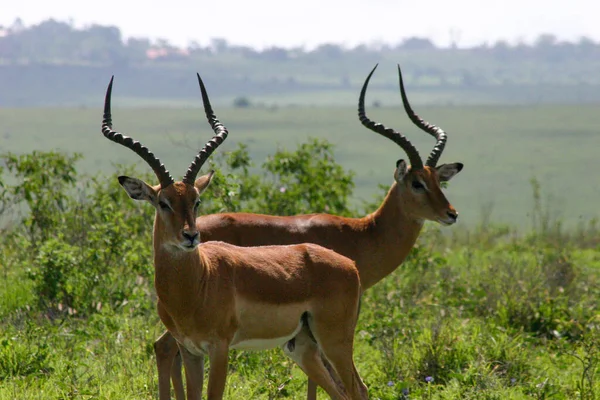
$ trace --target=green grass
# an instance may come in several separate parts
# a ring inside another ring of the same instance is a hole
[[[570,399],[592,400],[600,391],[600,326],[598,298],[600,294],[600,254],[598,249],[582,249],[566,242],[562,249],[555,249],[548,241],[551,237],[526,239],[483,245],[475,234],[466,242],[447,242],[452,251],[436,245],[438,230],[428,229],[416,250],[404,265],[365,295],[356,335],[355,358],[359,371],[369,388],[371,399]],[[140,313],[126,305],[114,312],[108,309],[84,318],[64,313],[42,315],[24,310],[30,299],[23,298],[10,309],[3,309],[0,339],[0,399],[156,399],[157,383],[152,342],[162,331],[162,326],[154,312]],[[306,381],[302,373],[277,350],[259,353],[231,352],[226,399],[304,399]],[[14,271],[10,278],[4,277],[0,300],[27,287],[26,271]],[[403,390],[408,390],[408,397],[402,397]],[[327,397],[320,391],[320,400]]]
[[[532,205],[530,178],[535,177],[542,185],[542,199],[554,213],[553,217],[572,227],[598,217],[597,194],[600,178],[596,173],[599,114],[596,106],[574,106],[502,107],[498,106],[448,107],[417,107],[419,113],[448,132],[449,140],[441,162],[462,161],[466,167],[447,189],[449,198],[459,211],[461,223],[473,226],[481,220],[482,214],[490,214],[495,222],[528,227]],[[354,108],[326,108],[286,107],[272,110],[217,108],[217,114],[230,130],[230,135],[222,149],[232,149],[239,143],[246,143],[254,160],[259,163],[279,146],[293,148],[310,136],[326,138],[336,146],[336,160],[346,168],[356,172],[356,205],[380,193],[379,184],[390,185],[396,160],[407,157],[397,146],[360,126]],[[118,148],[103,139],[99,131],[101,107],[94,109],[0,109],[0,150],[16,152],[56,149],[85,154],[79,169],[83,172],[104,171],[111,162],[128,164],[134,162],[145,168],[127,149]],[[211,133],[198,103],[195,108],[133,109],[118,108],[121,102],[117,90],[113,114],[116,129],[133,136],[144,143],[161,158],[175,175],[182,175],[198,148],[206,142]],[[411,125],[401,108],[370,109],[370,117],[407,134],[425,158],[434,144],[431,138]]]

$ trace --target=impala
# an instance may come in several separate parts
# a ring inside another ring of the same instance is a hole
[[[364,126],[393,141],[408,155],[410,166],[402,159],[397,161],[393,176],[394,180],[380,207],[373,213],[361,218],[348,218],[325,214],[316,214],[293,216],[276,216],[242,213],[232,213],[205,215],[196,219],[196,227],[203,242],[217,240],[241,246],[251,246],[304,243],[315,243],[331,249],[355,261],[359,271],[362,291],[371,287],[391,273],[403,262],[414,245],[426,220],[434,221],[444,225],[451,225],[456,222],[458,214],[442,192],[439,182],[447,182],[463,169],[463,164],[459,163],[437,165],[446,143],[447,136],[441,128],[426,122],[415,113],[409,103],[404,86],[401,71],[398,65],[400,91],[406,113],[413,123],[436,139],[436,143],[424,165],[417,150],[405,136],[367,118],[364,105],[367,86],[377,66],[376,65],[366,79],[360,93],[358,111],[359,119]],[[159,387],[169,386],[169,370],[173,381],[176,398],[183,399],[183,386],[177,342],[167,330],[155,343],[155,348],[159,377]],[[316,400],[316,385],[309,379],[308,400]],[[209,103],[205,102],[205,110],[210,122],[212,112]],[[203,376],[202,372],[194,380],[202,382]]]
[[[197,154],[181,181],[175,181],[160,160],[139,142],[112,130],[111,99],[113,76],[106,91],[102,131],[105,137],[132,150],[149,164],[160,184],[153,186],[135,178],[120,175],[119,182],[132,199],[146,201],[156,208],[153,231],[153,248],[158,314],[172,336],[177,340],[186,370],[188,399],[200,399],[203,383],[194,380],[202,368],[204,354],[208,354],[211,368],[208,385],[208,399],[222,399],[225,387],[229,349],[266,349],[282,345],[312,380],[323,386],[333,399],[367,399],[367,391],[355,367],[352,356],[353,339],[361,291],[359,276],[354,261],[323,247],[311,243],[283,246],[239,247],[223,242],[200,243],[200,234],[196,220],[201,195],[212,181],[212,172],[196,179],[202,165],[227,136],[227,129],[212,115],[208,116],[216,134]],[[335,384],[314,349],[314,345],[326,357],[343,383],[343,388]],[[208,97],[202,80],[198,74],[203,100],[208,104]]]

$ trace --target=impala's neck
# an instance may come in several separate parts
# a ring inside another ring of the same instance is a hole
[[[394,271],[405,259],[413,247],[421,231],[424,221],[408,214],[403,202],[401,188],[394,182],[381,205],[374,213],[370,214],[363,219],[368,226],[365,230],[369,237],[365,238],[371,246],[362,246],[364,253],[358,257],[358,267],[360,271],[361,283],[364,289],[371,287]]]
[[[200,249],[197,248],[193,251],[185,251],[175,247],[168,241],[165,227],[163,222],[157,217],[154,222],[153,241],[155,276],[155,286],[157,295],[168,309],[170,305],[177,307],[178,304],[185,304],[185,296],[198,291],[205,275],[205,264],[202,257]]]

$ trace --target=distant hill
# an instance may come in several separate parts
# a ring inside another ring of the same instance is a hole
[[[97,106],[111,74],[116,75],[116,88],[123,105],[186,105],[197,100],[196,72],[200,73],[212,89],[215,103],[235,103],[241,106],[261,103],[265,106],[303,104],[354,104],[362,82],[375,63],[381,63],[380,71],[374,76],[370,92],[373,99],[386,104],[398,103],[396,63],[401,63],[413,103],[446,104],[498,104],[593,103],[600,102],[600,44],[584,37],[578,43],[560,42],[552,35],[541,35],[533,45],[509,45],[503,42],[467,48],[438,48],[427,38],[410,38],[395,46],[370,47],[363,45],[348,49],[332,44],[323,45],[313,50],[274,48],[259,51],[248,47],[232,45],[221,39],[214,39],[206,48],[192,42],[186,49],[177,48],[164,41],[151,42],[147,39],[123,39],[118,27],[99,26],[77,29],[68,23],[49,20],[29,27],[16,23],[9,27],[0,27],[0,107],[60,106]]]

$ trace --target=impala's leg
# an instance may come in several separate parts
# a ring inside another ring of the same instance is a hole
[[[171,400],[170,389],[170,371],[174,354],[169,354],[168,349],[164,346],[163,335],[154,342],[154,348],[158,373],[158,378],[159,400]],[[178,350],[176,346],[176,353]]]
[[[181,370],[181,359],[179,355],[179,350],[177,342],[169,332],[165,331],[154,343],[154,348],[158,370],[159,400],[170,399],[169,371],[172,379],[175,392],[175,396],[177,400],[185,400]]]
[[[202,382],[198,382],[195,378],[200,375],[203,370],[204,358],[190,353],[183,345],[179,345],[180,353],[185,366],[186,380],[186,386],[187,400],[200,400],[202,393]]]
[[[172,361],[171,370],[171,379],[173,386],[176,400],[185,400],[185,394],[183,382],[182,371],[182,358],[178,348],[177,347],[177,352]],[[199,380],[199,386],[202,387],[203,383],[203,373]],[[203,360],[199,362],[201,362],[203,366]],[[176,342],[174,346],[177,346]]]
[[[321,386],[332,399],[346,399],[347,397],[343,386],[337,378],[334,370],[332,375],[324,364],[318,346],[314,341],[306,325],[299,333],[299,334],[283,346],[284,353],[295,361],[306,374],[309,378],[309,384],[307,396],[307,400],[316,400],[316,395],[317,385]]]
[[[327,344],[322,344],[323,351],[333,365],[340,377],[351,399],[355,400],[368,399],[367,389],[357,371],[352,358],[352,347],[346,343],[329,343]]]
[[[355,323],[347,324],[348,326],[333,325],[329,323],[330,318],[320,320],[320,316],[316,316],[313,320],[309,319],[309,325],[323,353],[327,358],[339,376],[350,398],[354,400],[368,399],[367,389],[360,377],[353,361],[353,340]]]
[[[229,343],[225,340],[216,343],[210,347],[209,352],[210,368],[208,384],[208,393],[207,400],[221,400],[224,394],[228,365],[228,359]]]
[[[318,387],[317,383],[313,380],[309,378],[308,377],[307,388],[307,400],[317,400],[317,387]]]
[[[171,369],[171,378],[175,392],[175,396],[176,400],[186,400],[185,395],[183,382],[182,375],[182,357],[180,352],[178,351],[175,357],[174,357]],[[204,376],[204,355],[199,355],[197,362],[199,364],[199,368],[197,370],[197,375],[192,379],[197,383],[200,388],[203,388]]]
[[[340,390],[344,392],[346,392],[344,385],[337,373],[336,371],[320,350],[319,351],[319,357],[322,363],[326,369],[331,378],[339,389]],[[316,400],[316,387],[314,396]]]

